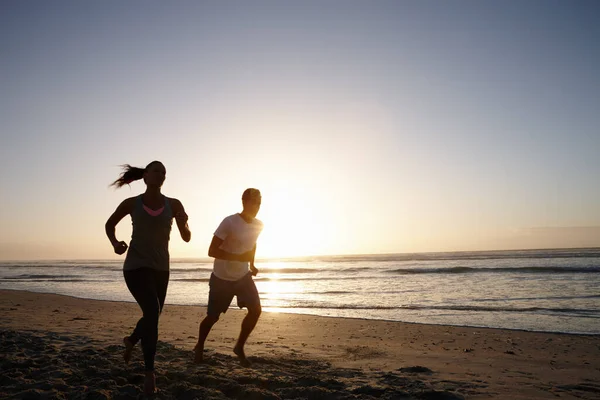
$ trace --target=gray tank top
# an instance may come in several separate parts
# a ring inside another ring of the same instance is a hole
[[[173,216],[169,201],[167,197],[163,196],[165,202],[164,209],[160,215],[156,216],[152,216],[143,209],[142,194],[136,198],[134,209],[131,215],[133,228],[131,240],[123,267],[124,271],[142,268],[151,268],[156,270],[165,271],[169,271],[169,256],[168,247]]]

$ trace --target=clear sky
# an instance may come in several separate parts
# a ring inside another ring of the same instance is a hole
[[[161,160],[168,170],[163,192],[182,201],[190,217],[193,240],[185,244],[174,229],[171,244],[171,257],[205,257],[213,232],[223,217],[241,210],[241,192],[247,187],[258,187],[263,193],[262,219],[266,227],[259,241],[258,256],[275,256],[600,246],[600,1],[348,1],[26,1],[8,0],[0,3],[0,222],[0,259],[116,258],[104,233],[104,222],[122,200],[145,190],[141,181],[116,191],[108,187],[125,163],[143,167],[153,160]],[[118,238],[128,242],[132,225],[127,217],[117,228]]]

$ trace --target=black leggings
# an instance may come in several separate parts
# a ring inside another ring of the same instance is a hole
[[[169,279],[169,271],[160,271],[149,268],[141,268],[139,269],[124,271],[124,276],[127,287],[139,305],[143,313],[129,339],[135,345],[141,338],[141,343],[144,357],[145,367],[147,371],[154,371],[154,361],[158,337],[158,327],[159,317],[164,305]]]

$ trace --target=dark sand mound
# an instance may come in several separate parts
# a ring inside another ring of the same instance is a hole
[[[433,380],[434,372],[428,370],[422,377],[414,372],[426,372],[420,368],[408,367],[409,374],[398,372],[365,372],[361,370],[334,368],[326,362],[287,357],[251,357],[252,367],[243,368],[234,356],[217,353],[208,354],[205,363],[198,365],[191,363],[192,353],[160,341],[157,356],[157,385],[161,391],[153,398],[160,399],[406,399],[462,399],[464,395],[476,392],[476,386],[465,387],[464,383]],[[141,399],[140,388],[144,378],[140,350],[136,349],[130,366],[122,362],[122,347],[95,341],[83,336],[69,336],[46,332],[18,332],[0,331],[1,344],[0,377],[0,397],[14,399]]]

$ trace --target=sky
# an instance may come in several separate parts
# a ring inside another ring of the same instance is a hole
[[[258,187],[264,196],[259,217],[266,225],[258,242],[257,257],[286,257],[331,254],[361,254],[600,246],[600,45],[600,2],[579,0],[479,1],[139,1],[6,1],[0,2],[0,259],[117,259],[104,232],[104,223],[120,202],[146,190],[142,181],[117,190],[108,185],[118,177],[122,163],[143,167],[155,159],[163,162],[168,172],[162,193],[181,200],[188,214],[193,240],[184,243],[175,228],[171,236],[171,257],[206,257],[213,232],[225,216],[241,211],[241,194],[246,187]],[[117,226],[117,238],[129,241],[132,222],[127,217]]]

